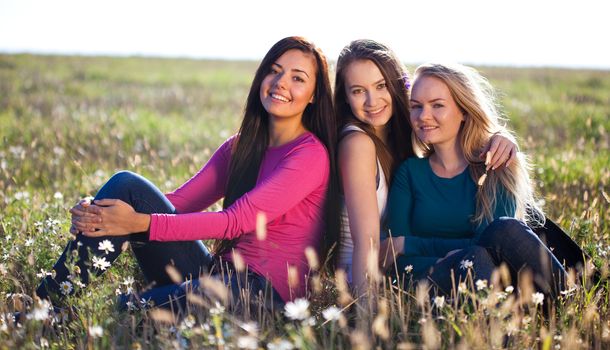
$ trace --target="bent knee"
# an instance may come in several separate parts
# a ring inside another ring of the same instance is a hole
[[[486,247],[495,247],[507,243],[513,243],[518,242],[531,235],[534,234],[525,223],[517,219],[508,217],[500,217],[492,222],[484,231],[476,244]]]

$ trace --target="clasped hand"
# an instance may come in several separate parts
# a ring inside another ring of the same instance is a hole
[[[86,236],[92,237],[107,236],[119,236],[142,231],[137,231],[136,219],[138,215],[132,206],[119,199],[106,199],[96,200],[92,203],[90,199],[83,199],[69,210],[72,216],[70,232],[75,235],[81,233]]]

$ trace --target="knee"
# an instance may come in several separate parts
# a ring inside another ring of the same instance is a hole
[[[125,189],[133,188],[134,185],[143,181],[143,178],[139,175],[130,171],[124,170],[116,173],[108,180],[107,184],[111,186],[116,189],[122,188]]]
[[[502,217],[493,221],[484,231],[476,244],[480,245],[484,247],[497,248],[497,247],[507,243],[513,243],[521,241],[529,235],[533,234],[532,232],[525,223],[514,218]]]

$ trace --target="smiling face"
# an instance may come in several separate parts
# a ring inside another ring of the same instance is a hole
[[[287,51],[283,54],[272,64],[262,82],[260,89],[260,98],[263,106],[269,114],[271,118],[301,118],[308,104],[313,102],[316,83],[316,66],[315,59],[311,54],[295,49]]]
[[[354,116],[359,120],[372,126],[377,132],[383,130],[388,123],[392,116],[392,98],[383,75],[375,63],[370,60],[356,60],[348,65],[345,70],[344,76],[345,84],[345,91],[348,103]]]
[[[464,120],[464,115],[454,100],[448,87],[443,81],[438,78],[430,76],[421,76],[416,79],[412,89],[410,103],[410,119],[412,127],[419,139],[424,143],[432,145],[455,145],[460,131],[461,125]]]

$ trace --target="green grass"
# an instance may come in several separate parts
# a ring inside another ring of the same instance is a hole
[[[171,190],[195,173],[224,139],[236,131],[257,62],[233,62],[174,59],[0,55],[0,286],[0,315],[16,310],[32,311],[37,305],[31,299],[42,269],[47,272],[69,238],[69,209],[78,199],[91,194],[115,171],[126,168],[147,176],[163,190]],[[541,306],[525,308],[513,296],[497,302],[493,288],[478,291],[474,288],[460,296],[471,302],[436,307],[415,291],[402,292],[383,287],[376,296],[343,313],[339,320],[325,323],[321,312],[332,304],[342,305],[350,298],[329,280],[323,279],[322,293],[314,293],[310,310],[313,322],[287,321],[274,314],[253,310],[249,317],[236,316],[211,305],[200,305],[194,300],[189,317],[172,322],[160,315],[141,310],[123,314],[114,310],[115,289],[127,290],[123,282],[129,275],[136,278],[136,288],[143,288],[131,254],[123,254],[117,263],[79,297],[68,301],[79,313],[69,321],[59,322],[29,320],[18,328],[0,316],[0,348],[37,348],[47,344],[52,348],[162,348],[178,346],[201,348],[244,345],[251,335],[259,348],[285,341],[302,348],[399,347],[483,348],[500,347],[504,334],[512,334],[508,348],[604,348],[610,346],[609,285],[586,285],[568,299],[561,300],[550,319],[540,317]],[[559,223],[586,249],[602,269],[607,269],[610,205],[610,71],[480,67],[482,71],[501,92],[501,102],[524,150],[532,157],[538,190],[544,199],[548,216]],[[97,338],[88,330],[95,325],[103,328],[103,336]],[[257,322],[257,332],[242,324],[247,321]]]

